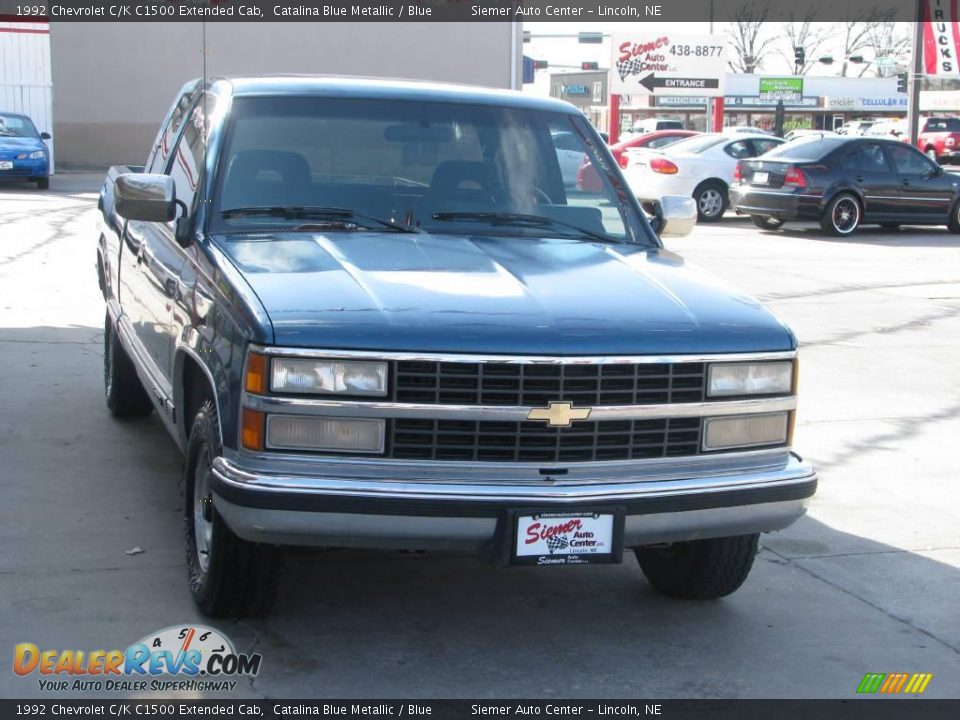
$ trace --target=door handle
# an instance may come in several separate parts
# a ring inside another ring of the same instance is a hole
[[[906,187],[909,187],[911,183],[910,182],[908,179],[902,179],[901,182],[902,185]]]

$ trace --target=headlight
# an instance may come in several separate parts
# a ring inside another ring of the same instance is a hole
[[[387,363],[374,361],[332,360],[275,357],[271,359],[270,390],[277,392],[315,394],[329,394],[375,396],[385,396],[387,392]]]
[[[704,437],[703,444],[704,450],[715,450],[756,446],[782,444],[787,443],[788,427],[788,412],[708,418],[704,422]]]
[[[360,419],[331,417],[271,415],[267,419],[267,447],[274,449],[307,450],[335,452],[353,452],[380,453],[384,450],[385,421],[381,419]]]
[[[45,156],[45,152],[42,150],[31,152],[28,156],[29,159],[43,159]]]
[[[791,392],[793,381],[793,361],[777,361],[775,362],[749,363],[718,363],[709,365],[708,378],[708,389],[707,393],[709,397],[777,394],[785,394]]]

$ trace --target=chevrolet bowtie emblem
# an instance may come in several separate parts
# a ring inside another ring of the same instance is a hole
[[[534,408],[528,413],[527,420],[545,420],[550,427],[570,427],[572,422],[585,420],[591,415],[591,408],[574,408],[570,402],[550,402],[547,408]]]

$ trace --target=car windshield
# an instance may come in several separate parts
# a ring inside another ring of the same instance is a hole
[[[18,115],[0,114],[0,137],[21,137],[38,138],[38,133],[32,122],[26,117]]]
[[[669,145],[670,152],[682,152],[698,154],[723,142],[729,138],[722,135],[699,135],[683,139]]]
[[[609,173],[598,173],[601,182],[587,190],[577,187],[577,173],[585,159],[600,167],[611,168],[606,149],[595,139],[583,119],[571,114],[481,104],[316,97],[239,97],[233,102],[213,200],[211,228],[216,232],[270,228],[388,231],[406,228],[427,232],[567,238],[654,243],[651,229],[625,193],[615,189]]]
[[[934,119],[928,120],[926,130],[929,132],[944,132],[942,131],[956,132],[960,131],[960,118],[938,118]]]

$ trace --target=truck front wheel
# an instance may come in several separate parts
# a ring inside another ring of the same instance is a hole
[[[245,541],[234,534],[218,513],[213,501],[210,482],[213,460],[221,454],[216,408],[213,402],[208,400],[199,409],[192,425],[186,454],[185,473],[185,529],[189,585],[194,601],[205,614],[212,617],[239,617],[263,615],[268,610],[278,578],[280,553],[276,547]]]
[[[665,595],[678,598],[703,600],[720,598],[732,593],[740,587],[746,579],[751,569],[757,552],[759,535],[754,534],[675,543],[665,546],[636,547],[635,553],[643,573],[652,586]]]

